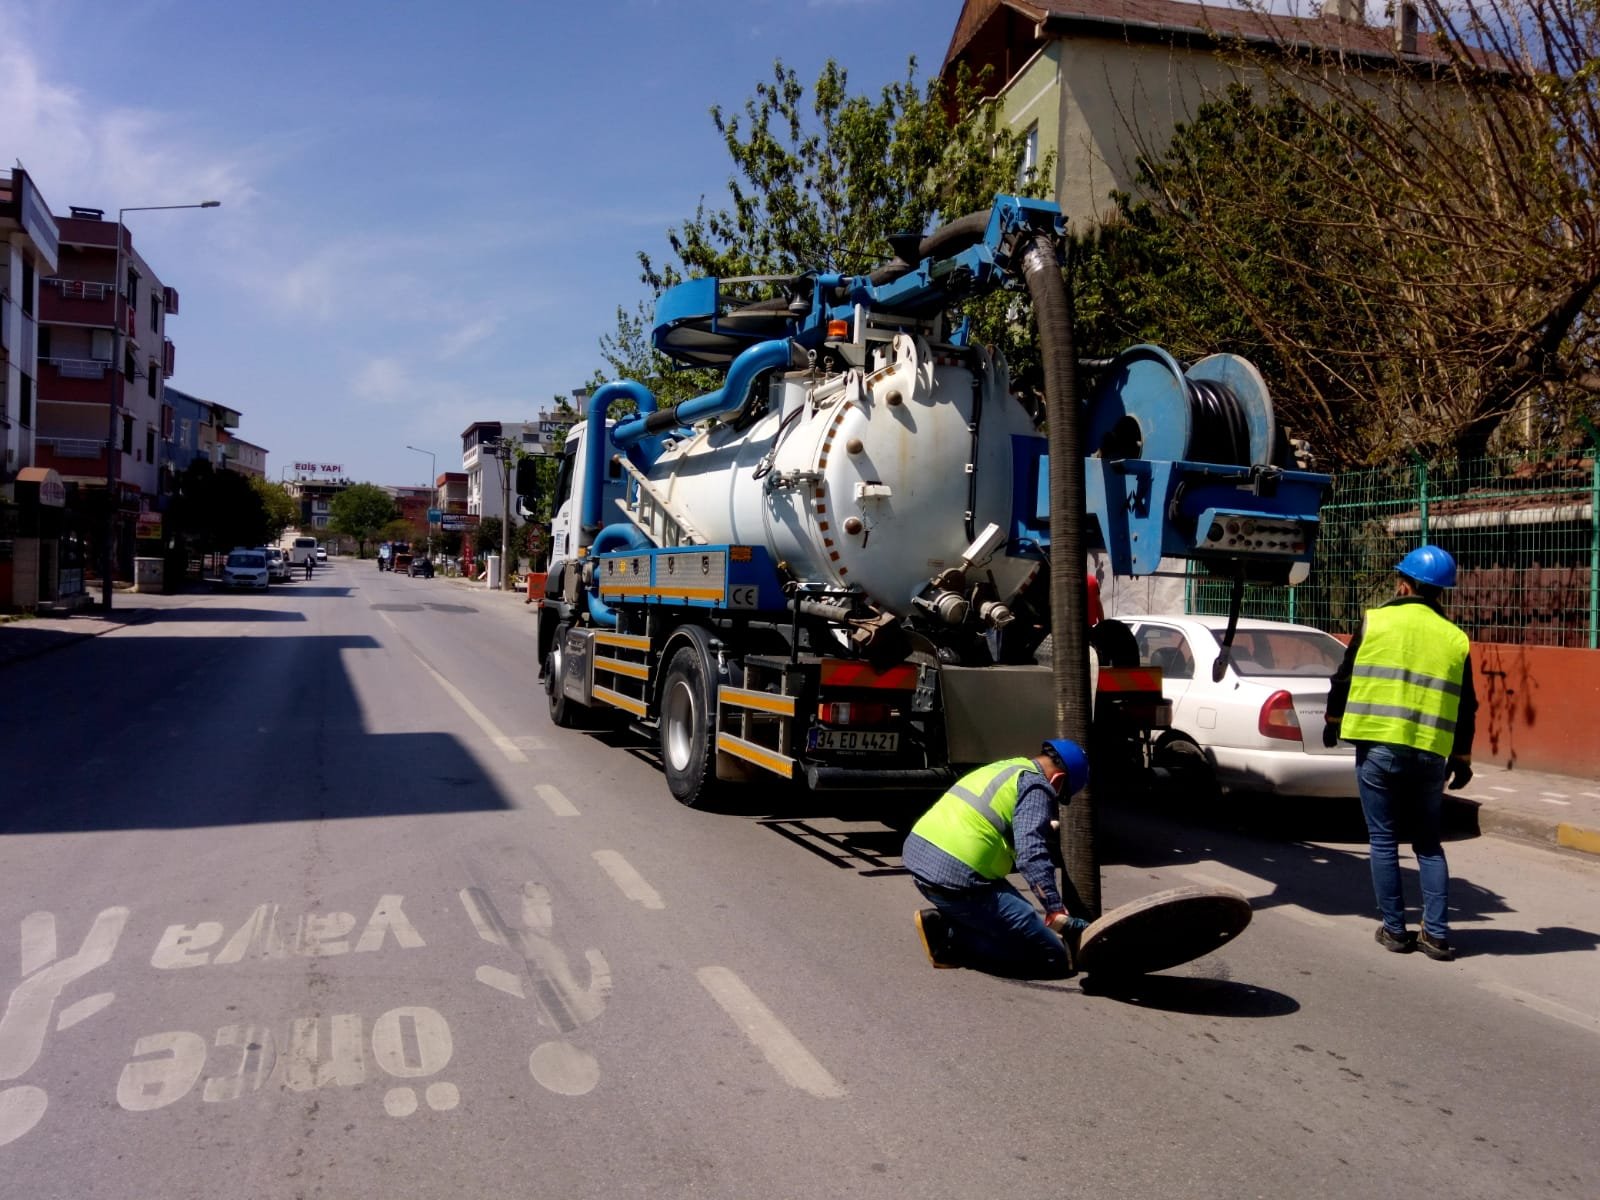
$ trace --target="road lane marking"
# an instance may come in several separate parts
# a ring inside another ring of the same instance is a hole
[[[459,690],[416,653],[413,648],[413,655],[446,693],[480,729],[511,763],[528,763],[528,758],[516,741],[503,733]],[[378,616],[399,634],[399,627],[386,613],[379,611]]]
[[[1586,791],[1580,794],[1588,798],[1600,799],[1600,792]]]
[[[529,759],[522,749],[518,747],[514,740],[504,734],[457,688],[429,665],[418,658],[423,666],[441,687],[504,755],[511,763],[527,763]]]
[[[1560,806],[1570,806],[1570,801],[1564,798],[1561,798],[1554,794],[1543,794],[1536,798],[1548,804]]]
[[[555,785],[545,784],[538,784],[535,790],[544,801],[553,814],[559,817],[575,817],[580,815],[578,810],[566,796]]]
[[[1495,785],[1490,785],[1490,789],[1505,794],[1516,794],[1517,789]]]
[[[666,908],[664,902],[658,894],[620,853],[610,850],[597,850],[591,855],[597,863],[611,878],[627,898],[636,902],[646,909],[657,910]]]
[[[787,1083],[818,1098],[841,1098],[847,1091],[743,982],[729,969],[717,965],[697,969],[696,976],[705,989]]]
[[[1600,1018],[1528,991],[1495,981],[1479,981],[1480,988],[1531,1008],[1553,1018],[1575,1025],[1592,1033],[1600,1033]]]

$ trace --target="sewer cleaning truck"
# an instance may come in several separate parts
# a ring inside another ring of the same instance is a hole
[[[1084,587],[1083,551],[1102,551],[1116,575],[1150,575],[1190,558],[1234,580],[1234,618],[1245,580],[1283,582],[1312,555],[1328,477],[1295,468],[1260,373],[1245,359],[1221,353],[1184,365],[1156,346],[1137,346],[1097,368],[1085,402],[1067,413],[1082,451],[1082,497],[1071,538],[1050,535],[1050,454],[1043,412],[1013,391],[1005,358],[974,341],[962,304],[1004,288],[1032,301],[1046,371],[1072,354],[1060,209],[1050,203],[1000,195],[993,206],[921,237],[895,239],[892,259],[868,275],[815,272],[764,281],[695,279],[664,291],[655,312],[653,344],[678,364],[718,371],[721,387],[665,408],[635,380],[601,385],[566,438],[552,497],[551,557],[538,619],[537,659],[552,721],[563,728],[626,724],[658,744],[668,789],[683,804],[701,805],[732,781],[779,777],[819,789],[940,789],[971,765],[1030,750],[1052,733],[1051,550],[1077,556],[1076,586]],[[1115,689],[1146,705],[1144,728],[1160,726],[1160,674],[1132,662],[1098,673],[1101,702]],[[523,470],[517,488],[531,508],[535,472]],[[1087,647],[1082,629],[1063,645]]]

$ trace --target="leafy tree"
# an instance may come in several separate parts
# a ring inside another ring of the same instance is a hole
[[[485,516],[472,533],[472,543],[475,557],[481,559],[489,555],[498,555],[501,547],[502,533],[502,520],[496,516]]]
[[[184,536],[196,542],[201,550],[211,552],[225,551],[237,546],[256,546],[267,542],[269,521],[263,499],[248,477],[232,471],[215,469],[206,460],[195,460],[179,478],[178,491],[169,510],[169,519]]]
[[[642,281],[655,293],[691,276],[792,278],[807,271],[868,272],[891,259],[890,236],[924,233],[951,219],[991,206],[996,193],[1045,194],[1054,167],[1050,160],[1022,179],[1025,137],[1000,126],[995,106],[980,103],[980,94],[965,75],[948,86],[937,79],[919,85],[913,58],[904,77],[873,96],[850,93],[846,71],[830,59],[809,89],[780,60],[738,113],[714,107],[710,114],[733,163],[726,208],[709,208],[703,199],[694,215],[668,231],[670,255],[663,259],[640,253]],[[707,372],[679,372],[650,345],[647,305],[618,310],[617,329],[602,341],[602,355],[617,375],[639,379],[655,389],[665,403],[713,389],[721,380]],[[981,338],[1001,343],[1016,362],[1030,357],[1031,333],[1010,319],[1007,297],[991,297],[970,307]],[[773,288],[728,286],[722,299],[763,299]]]
[[[359,555],[364,558],[367,543],[374,540],[379,531],[398,516],[394,498],[383,488],[371,483],[357,483],[335,494],[329,502],[329,529],[349,536],[357,542]]]
[[[285,528],[298,523],[300,519],[300,505],[283,484],[260,477],[251,477],[251,485],[261,499],[266,520],[267,540],[272,541],[280,537]]]
[[[1421,454],[1479,456],[1495,438],[1541,441],[1594,420],[1600,388],[1595,298],[1600,276],[1600,10],[1588,0],[1556,0],[1533,6],[1478,0],[1451,6],[1423,0],[1420,57],[1386,72],[1303,48],[1290,25],[1272,53],[1249,58],[1264,86],[1205,107],[1168,147],[1144,146],[1143,203],[1124,202],[1122,224],[1086,250],[1083,277],[1091,322],[1145,329],[1158,318],[1186,335],[1267,358],[1278,404],[1335,464],[1379,463]]]

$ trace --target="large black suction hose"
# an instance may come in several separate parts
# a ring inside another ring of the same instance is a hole
[[[1085,472],[1081,444],[1071,297],[1050,236],[1034,235],[1019,259],[1034,309],[1043,366],[1050,470],[1049,516],[1052,655],[1057,736],[1069,738],[1088,750],[1091,721],[1088,661],[1086,569],[1083,529],[1085,514]],[[1062,813],[1061,830],[1065,899],[1073,914],[1092,920],[1101,915],[1100,877],[1091,784]]]

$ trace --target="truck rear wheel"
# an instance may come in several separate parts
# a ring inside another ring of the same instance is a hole
[[[659,723],[661,756],[669,790],[678,801],[690,807],[706,804],[717,791],[714,742],[715,732],[710,681],[700,654],[694,647],[686,646],[678,650],[668,664],[663,683]]]

